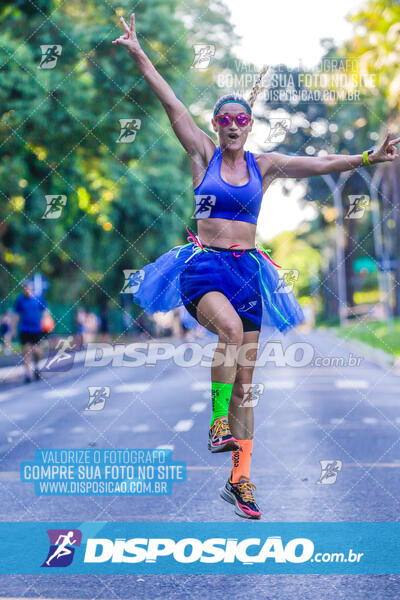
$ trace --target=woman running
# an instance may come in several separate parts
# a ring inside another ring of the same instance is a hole
[[[135,17],[132,13],[129,26],[120,18],[125,34],[112,42],[125,47],[150,87],[160,100],[170,120],[174,132],[190,158],[196,207],[193,217],[198,220],[198,236],[189,235],[188,244],[174,248],[143,268],[140,279],[135,285],[134,300],[149,314],[159,311],[168,311],[183,304],[199,323],[218,336],[211,372],[212,415],[209,432],[208,448],[212,453],[232,451],[232,470],[227,482],[220,492],[222,498],[233,504],[238,515],[246,518],[259,519],[262,513],[254,498],[254,484],[249,482],[253,442],[254,416],[248,391],[251,386],[261,325],[285,333],[303,321],[304,315],[293,293],[275,293],[280,278],[267,251],[255,243],[256,226],[263,196],[270,184],[278,177],[300,178],[355,169],[363,165],[392,160],[399,154],[395,146],[400,139],[389,141],[389,134],[378,151],[366,151],[361,155],[330,155],[323,157],[306,157],[288,156],[274,152],[255,154],[243,149],[253,125],[252,110],[256,98],[262,88],[262,78],[267,68],[261,71],[248,100],[236,94],[220,97],[214,106],[212,124],[218,138],[219,146],[197,126],[187,109],[155,68],[138,43],[135,27]]]

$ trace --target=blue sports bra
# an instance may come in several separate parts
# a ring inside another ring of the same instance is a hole
[[[256,224],[260,210],[263,195],[262,188],[262,177],[253,153],[245,150],[245,157],[250,175],[249,181],[245,185],[236,186],[228,183],[221,178],[221,171],[222,153],[221,148],[217,146],[201,183],[194,190],[196,207],[192,218],[198,219],[207,218],[221,218],[248,222]]]

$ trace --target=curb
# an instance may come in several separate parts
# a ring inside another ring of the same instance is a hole
[[[332,329],[328,329],[335,338],[344,342],[366,359],[377,364],[382,367],[388,368],[389,367],[393,367],[393,373],[396,375],[400,375],[400,357],[388,353],[381,349],[375,348],[364,342],[351,338],[351,339],[338,335],[336,331]]]

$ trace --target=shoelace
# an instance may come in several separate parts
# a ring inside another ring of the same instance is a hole
[[[192,245],[193,247],[193,251],[192,253],[185,262],[186,264],[190,260],[198,253],[203,251],[208,252],[208,250],[203,247],[198,237],[193,235],[188,229],[186,226],[186,229],[189,235],[187,236],[188,243],[179,247],[180,248],[176,255],[178,257],[181,250],[186,247]]]
[[[246,481],[247,482],[238,483],[236,484],[239,490],[239,491],[243,498],[246,502],[255,502],[255,501],[252,488],[256,489],[256,485]]]
[[[229,427],[228,422],[224,420],[217,420],[214,424],[214,436],[219,437],[225,437],[223,436],[228,435],[231,433]]]

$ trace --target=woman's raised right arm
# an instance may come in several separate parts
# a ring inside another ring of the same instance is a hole
[[[182,102],[178,99],[170,86],[158,72],[150,60],[141,47],[136,37],[135,20],[135,14],[131,13],[130,29],[121,16],[120,20],[126,34],[112,41],[113,44],[124,46],[131,57],[132,57],[147,83],[157,96],[162,104],[170,120],[173,129],[180,142],[192,159],[196,155],[202,158],[207,157],[207,152],[215,145],[211,138],[201,129],[198,127],[187,109]]]

